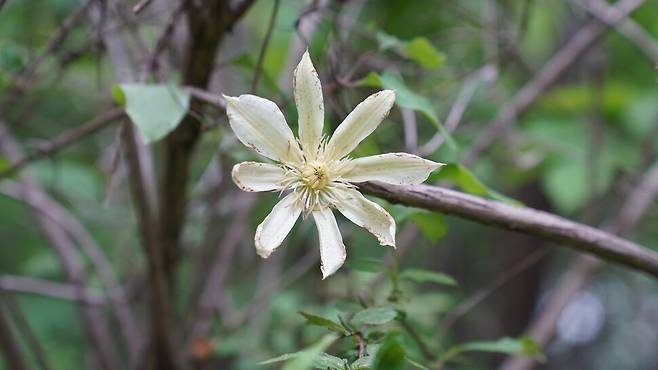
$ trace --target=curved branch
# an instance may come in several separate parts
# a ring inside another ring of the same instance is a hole
[[[363,192],[386,199],[392,202],[422,208],[460,217],[481,223],[521,232],[562,243],[574,249],[591,254],[605,260],[643,271],[658,278],[658,254],[642,246],[604,231],[545,212],[526,207],[517,207],[455,191],[429,185],[399,186],[370,182],[358,185]]]

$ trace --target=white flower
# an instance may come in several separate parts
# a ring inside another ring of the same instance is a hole
[[[432,171],[442,165],[407,153],[391,153],[353,159],[346,156],[364,139],[373,132],[390,111],[395,99],[394,91],[386,90],[375,93],[358,105],[343,121],[328,141],[323,136],[324,108],[321,84],[307,51],[294,72],[294,95],[299,117],[299,145],[276,103],[253,95],[225,96],[230,126],[240,141],[260,154],[278,163],[274,164],[251,162],[243,162],[235,165],[232,171],[233,180],[242,190],[251,192],[276,191],[286,194],[257,228],[255,238],[257,253],[265,259],[281,244],[301,214],[312,215],[318,228],[323,279],[332,274],[345,262],[346,252],[332,209],[336,209],[354,223],[366,229],[376,237],[381,245],[395,246],[395,223],[392,217],[379,205],[365,198],[352,183],[375,180],[398,185],[423,183]]]

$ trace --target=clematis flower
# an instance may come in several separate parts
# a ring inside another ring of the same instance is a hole
[[[372,133],[388,114],[395,100],[394,90],[386,90],[375,93],[358,105],[344,120],[329,139],[323,136],[324,108],[321,83],[307,51],[294,72],[294,96],[299,118],[299,139],[296,140],[281,111],[272,101],[253,95],[225,96],[230,125],[236,136],[243,144],[277,163],[242,162],[233,167],[232,177],[236,185],[244,191],[254,192],[275,191],[285,194],[257,228],[255,236],[256,251],[261,257],[266,258],[280,246],[300,216],[312,216],[318,229],[323,279],[335,273],[346,260],[346,250],[332,209],[336,209],[348,219],[373,234],[381,245],[395,247],[395,223],[392,217],[379,205],[365,198],[353,183],[375,180],[395,185],[418,184],[426,180],[430,173],[442,165],[407,153],[391,153],[352,159],[348,156],[362,140]]]

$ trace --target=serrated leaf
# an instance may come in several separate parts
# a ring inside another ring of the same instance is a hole
[[[311,368],[322,369],[342,370],[343,361],[339,358],[330,355],[323,352],[332,342],[336,340],[336,336],[332,334],[328,334],[315,344],[304,350],[292,353],[285,354],[257,363],[260,365],[267,365],[275,363],[287,361],[286,365],[282,368],[285,370],[306,370]],[[332,364],[337,364],[336,360],[339,362],[337,367],[332,367]]]
[[[386,307],[379,307],[377,308],[370,308],[357,312],[353,317],[350,322],[353,325],[357,327],[364,325],[381,325],[389,322],[393,320],[397,317],[398,313],[394,309]]]
[[[358,83],[363,85],[377,87],[394,90],[396,94],[396,104],[401,107],[414,110],[423,114],[437,129],[445,139],[450,148],[456,150],[457,146],[452,137],[445,129],[438,117],[431,102],[425,97],[414,92],[397,76],[387,71],[380,75],[376,73],[372,72]]]
[[[445,63],[446,59],[445,55],[437,50],[427,38],[423,37],[416,37],[405,44],[404,50],[410,58],[422,66],[429,69],[438,69]]]
[[[322,352],[318,356],[315,360],[313,366],[317,369],[319,369],[344,370],[346,361],[338,357]]]
[[[456,280],[452,277],[446,274],[428,270],[416,269],[406,269],[399,274],[399,278],[408,280],[413,281],[419,283],[426,283],[428,282],[446,285],[454,286],[458,285],[457,284]]]
[[[367,355],[360,358],[359,358],[350,364],[351,369],[356,370],[362,370],[371,368],[374,358],[374,356]]]
[[[399,338],[399,333],[390,333],[384,341],[376,354],[372,365],[372,369],[377,370],[400,370],[405,368],[405,350]]]
[[[190,102],[190,94],[186,91],[175,86],[154,84],[120,84],[112,87],[112,93],[117,103],[123,106],[131,120],[137,128],[144,142],[149,143],[156,141],[164,137],[178,126],[187,113]]]
[[[319,355],[336,340],[336,336],[332,334],[324,336],[321,340],[314,345],[307,349],[303,351],[295,358],[287,362],[285,366],[281,370],[306,370],[314,367],[314,364]]]
[[[299,311],[299,314],[305,318],[307,324],[324,327],[328,329],[339,333],[344,335],[348,335],[349,331],[344,327],[340,324],[330,319],[320,316],[308,313],[303,311]]]
[[[462,191],[472,194],[491,198],[511,205],[522,206],[523,204],[516,200],[506,196],[491,189],[483,183],[469,170],[460,164],[456,163],[450,163],[443,166],[435,174],[431,175],[431,181],[446,180],[454,183],[458,185]]]

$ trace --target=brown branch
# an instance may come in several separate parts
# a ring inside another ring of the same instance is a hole
[[[101,283],[104,287],[114,315],[118,321],[119,327],[127,344],[131,358],[135,357],[140,346],[141,336],[137,326],[136,320],[128,304],[128,300],[124,291],[117,281],[109,261],[98,244],[84,227],[67,209],[48,197],[44,196],[37,198],[28,198],[24,199],[33,209],[37,210],[56,224],[70,236],[79,246],[82,251],[88,256],[94,271],[98,274]],[[21,200],[21,188],[32,185],[13,183],[7,183],[0,186],[0,192]]]
[[[440,212],[457,216],[481,223],[521,232],[562,243],[576,250],[594,255],[602,259],[642,271],[658,277],[658,253],[604,231],[545,212],[525,207],[517,207],[459,192],[438,187],[425,185],[405,186],[397,186],[371,182],[360,184],[360,188],[366,193],[386,199],[393,202]]]
[[[562,278],[562,282],[553,292],[542,310],[534,321],[530,325],[526,332],[544,349],[552,340],[555,330],[555,323],[558,319],[564,306],[570,302],[574,296],[585,288],[599,269],[603,268],[603,263],[599,260],[581,255],[570,267]],[[640,221],[642,217],[648,210],[658,195],[658,162],[656,162],[630,194],[625,199],[622,209],[617,214],[616,218],[607,222],[604,227],[612,232],[622,234],[630,232]],[[526,370],[532,368],[533,362],[521,357],[510,357],[501,365],[500,370]]]
[[[527,111],[533,103],[555,83],[566,71],[571,66],[594,44],[601,38],[610,27],[619,23],[634,10],[644,3],[644,0],[620,0],[616,6],[609,8],[605,23],[597,19],[591,20],[577,32],[570,39],[544,66],[538,73],[519,90],[509,103],[502,108],[495,118],[473,143],[463,157],[463,162],[467,164],[472,163],[478,156],[484,152],[515,123],[517,117]]]
[[[257,62],[251,87],[251,93],[255,94],[257,91],[264,60],[269,44],[276,21],[277,16],[280,5],[280,0],[274,0],[271,14],[270,19],[266,33],[264,37],[262,45],[259,54]]]
[[[60,27],[56,30],[48,41],[45,48],[31,60],[27,62],[24,68],[10,80],[10,92],[0,100],[0,111],[4,111],[6,107],[13,103],[18,97],[24,93],[26,87],[30,85],[38,68],[45,59],[51,54],[55,53],[64,43],[73,29],[83,18],[82,16],[86,13],[93,1],[88,0],[83,4],[73,13],[66,18],[62,23]]]
[[[606,23],[634,44],[643,53],[651,60],[655,63],[658,63],[658,44],[651,34],[645,30],[642,26],[627,16],[615,25],[615,20],[612,14],[616,11],[608,5],[607,2],[600,0],[585,1],[581,0],[574,0],[573,2],[585,9],[589,13],[601,21]]]
[[[27,370],[28,368],[18,342],[12,330],[10,323],[5,317],[2,307],[0,307],[0,349],[4,354],[3,358],[7,368],[15,370]]]
[[[191,336],[192,340],[203,338],[207,333],[210,327],[212,315],[222,292],[227,275],[236,250],[246,229],[248,214],[255,199],[253,194],[242,193],[237,196],[234,208],[238,211],[233,215],[233,219],[226,229],[225,235],[219,244],[212,266],[205,280],[205,284],[198,298],[197,305],[191,307],[195,310]],[[218,217],[214,215],[209,218],[209,224],[219,222]]]
[[[80,296],[77,291],[78,287],[69,284],[53,282],[46,280],[28,277],[5,275],[0,275],[0,290],[22,293],[36,294],[59,299],[77,301],[84,299],[84,303],[89,305],[100,306],[107,304],[102,293],[87,287],[84,295]]]
[[[32,152],[18,159],[8,168],[0,171],[0,180],[16,173],[32,162],[53,154],[85,138],[90,135],[92,135],[116,122],[116,121],[125,114],[122,108],[115,108],[102,113],[89,122],[77,127],[67,130],[56,137],[44,143]]]
[[[0,296],[4,302],[8,312],[17,330],[20,334],[30,352],[42,370],[52,370],[53,368],[45,353],[43,346],[35,334],[23,312],[20,306],[11,293],[7,292],[1,292]]]
[[[84,288],[85,271],[78,261],[75,245],[68,235],[53,221],[34,208],[33,213],[40,229],[51,243],[54,251],[68,280],[76,287],[76,292],[82,304],[80,308],[85,325],[86,332],[95,350],[95,354],[98,358],[98,362],[102,369],[108,370],[117,368],[116,360],[112,344],[113,340],[109,331],[96,308],[84,303],[87,292]],[[19,147],[10,135],[9,131],[5,125],[0,123],[0,150],[11,160],[15,160],[21,156]],[[25,185],[20,190],[20,198],[25,199],[28,204],[48,196],[43,190],[39,188],[31,177],[23,174],[21,182]]]

